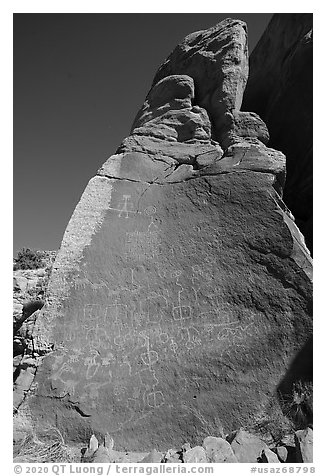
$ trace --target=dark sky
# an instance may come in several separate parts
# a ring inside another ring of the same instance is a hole
[[[42,250],[58,249],[69,219],[88,181],[107,158],[114,153],[120,143],[129,133],[131,124],[149,89],[156,70],[177,44],[189,33],[210,27],[227,17],[238,18],[247,22],[249,33],[249,49],[253,49],[271,18],[272,14],[218,14],[214,13],[130,14],[82,14],[14,14],[14,254],[23,247]]]

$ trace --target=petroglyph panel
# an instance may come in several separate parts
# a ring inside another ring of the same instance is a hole
[[[96,427],[103,425],[117,438],[125,439],[131,430],[143,435],[143,428],[162,428],[168,414],[167,427],[172,427],[181,414],[188,421],[199,406],[200,413],[210,412],[205,402],[210,402],[212,413],[218,408],[220,391],[225,393],[230,381],[237,382],[236,369],[246,367],[246,375],[257,370],[257,353],[253,352],[259,328],[260,339],[268,343],[271,329],[265,316],[253,306],[248,289],[248,306],[235,305],[238,296],[230,296],[230,289],[236,290],[241,275],[246,273],[247,265],[242,265],[242,244],[238,234],[228,237],[223,223],[230,218],[211,202],[216,195],[207,196],[203,206],[204,196],[208,188],[204,183],[201,190],[194,189],[194,199],[179,200],[170,198],[170,189],[158,186],[137,185],[120,181],[112,191],[111,201],[101,227],[93,237],[91,245],[84,249],[83,258],[78,267],[74,268],[65,281],[70,287],[69,299],[63,301],[60,325],[56,326],[54,338],[56,345],[50,359],[52,372],[44,389],[44,395],[49,389],[59,398],[69,398]],[[248,280],[256,279],[252,268]]]
[[[213,224],[204,222],[201,215],[194,215],[190,230],[180,229],[181,236],[189,231],[188,248],[178,253],[178,243],[171,242],[169,235],[171,221],[162,215],[159,205],[149,204],[143,207],[131,192],[127,191],[113,197],[105,223],[108,227],[101,232],[103,241],[109,243],[110,259],[98,259],[96,276],[92,271],[90,263],[98,257],[88,256],[78,272],[72,279],[71,296],[75,299],[72,316],[65,320],[61,334],[69,347],[69,351],[56,352],[51,381],[60,396],[67,395],[85,405],[91,411],[103,400],[110,415],[111,431],[117,431],[144,418],[165,405],[170,405],[170,391],[166,382],[166,370],[171,364],[182,369],[178,379],[183,389],[182,395],[187,396],[187,388],[198,387],[198,375],[187,373],[188,367],[193,365],[204,345],[208,354],[212,353],[216,359],[228,358],[238,348],[245,351],[254,333],[254,315],[238,315],[224,302],[219,283],[219,221],[217,213]],[[210,246],[200,250],[190,243],[204,235]],[[179,224],[172,220],[172,227]]]

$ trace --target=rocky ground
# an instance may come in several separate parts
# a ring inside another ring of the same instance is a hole
[[[14,389],[14,411],[24,397],[29,388],[34,375],[33,369],[35,358],[39,355],[34,351],[33,335],[33,331],[38,312],[44,306],[44,295],[56,253],[55,251],[44,252],[43,267],[35,269],[18,269],[14,271],[13,278],[13,367]]]
[[[103,463],[234,463],[313,463],[313,431],[310,426],[303,430],[298,430],[292,434],[284,437],[277,446],[273,445],[269,447],[262,439],[242,429],[233,432],[224,438],[212,436],[205,437],[201,445],[191,447],[190,443],[186,443],[180,448],[174,448],[164,451],[154,449],[150,452],[143,453],[139,452],[122,452],[114,449],[114,440],[107,434],[100,445],[95,435],[91,436],[88,447],[70,447],[65,445],[63,441],[58,440],[51,440],[45,443],[38,440],[34,441],[22,442],[16,446],[15,462],[66,462]]]
[[[154,449],[140,459],[138,454],[121,453],[113,450],[113,440],[109,437],[105,438],[104,443],[100,446],[94,434],[90,440],[89,446],[83,456],[82,461],[89,462],[128,462],[151,463],[250,463],[254,462],[269,463],[307,463],[312,461],[313,430],[309,427],[304,430],[299,430],[285,438],[278,446],[269,448],[263,440],[242,429],[233,432],[224,438],[209,436],[204,439],[201,446],[191,447],[189,443],[185,443],[180,449],[170,449],[164,453]]]

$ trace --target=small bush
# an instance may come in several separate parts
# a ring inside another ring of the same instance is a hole
[[[62,462],[67,463],[80,461],[80,450],[78,451],[74,448],[66,445],[61,434],[57,428],[46,428],[41,436],[33,433],[27,433],[24,439],[18,444],[14,446],[14,462],[28,462],[39,463]]]
[[[20,269],[24,270],[29,269],[36,269],[44,267],[45,265],[43,261],[43,253],[39,251],[33,251],[28,248],[24,248],[18,252],[17,257],[14,264],[14,270],[18,270]]]
[[[273,396],[260,411],[253,415],[250,423],[244,422],[241,425],[245,430],[261,438],[268,446],[280,444],[283,438],[288,435],[292,435],[295,429],[293,423],[285,413],[277,399],[277,395],[273,395]]]
[[[312,424],[313,418],[313,386],[312,382],[303,382],[299,381],[293,384],[292,393],[291,397],[288,400],[285,407],[289,417],[293,420],[295,424],[297,429],[303,429],[308,425]]]

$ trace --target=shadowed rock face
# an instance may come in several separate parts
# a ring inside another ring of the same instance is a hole
[[[89,182],[68,224],[50,281],[46,307],[35,331],[35,345],[41,355],[32,394],[22,405],[38,426],[46,421],[59,427],[67,439],[83,441],[94,432],[112,434],[119,449],[146,450],[182,445],[186,441],[196,443],[198,438],[207,435],[209,425],[222,426],[226,432],[252,421],[254,416],[264,414],[265,408],[276,400],[277,385],[285,374],[289,363],[311,332],[311,261],[300,234],[280,197],[285,175],[285,158],[282,153],[267,147],[268,130],[258,115],[239,112],[248,67],[246,28],[242,21],[226,20],[214,28],[188,36],[159,70],[153,86],[134,122],[131,134]]]
[[[284,152],[287,158],[287,179],[284,191],[284,200],[294,215],[297,223],[305,237],[308,248],[312,251],[313,222],[312,205],[312,169],[313,165],[312,148],[312,126],[313,122],[312,111],[312,96],[313,92],[312,73],[313,50],[312,31],[312,14],[275,14],[250,57],[250,75],[244,97],[243,106],[245,110],[254,111],[260,115],[267,124],[271,138],[270,145]]]

